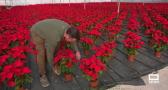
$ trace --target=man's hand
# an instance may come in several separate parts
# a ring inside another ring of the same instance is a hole
[[[79,51],[77,51],[76,54],[76,59],[80,60],[81,59],[81,55]]]

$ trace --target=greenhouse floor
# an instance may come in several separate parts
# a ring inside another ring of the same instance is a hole
[[[145,46],[141,49],[138,52],[138,54],[135,61],[134,62],[130,62],[127,60],[127,56],[122,47],[122,44],[118,44],[117,50],[116,48],[113,58],[110,60],[108,64],[107,71],[101,76],[99,86],[100,86],[98,90],[103,90],[114,87],[115,86],[120,84],[135,85],[145,85],[145,84],[141,78],[143,76],[163,68],[167,66],[168,62],[168,51],[162,53],[162,54],[161,58],[157,58],[153,55],[153,51],[149,47]],[[67,82],[63,79],[63,75],[57,76],[53,75],[52,73],[48,71],[48,77],[51,83],[50,87],[44,88],[40,86],[39,77],[37,69],[37,66],[33,58],[35,57],[32,55],[30,55],[29,58],[30,62],[30,66],[32,70],[33,80],[33,81],[30,87],[31,87],[31,90],[90,90],[89,88],[88,81],[84,79],[78,67],[77,66],[79,65],[76,65],[76,68],[74,74],[74,80],[72,81]],[[153,90],[158,90],[156,89],[150,89]],[[160,89],[163,90],[165,89]]]
[[[108,90],[167,90],[168,86],[167,87],[168,80],[167,75],[168,77],[168,67],[166,67],[164,68],[160,70],[159,70],[157,74],[159,75],[159,82],[153,83],[152,84],[149,80],[149,75],[146,75],[141,78],[143,80],[138,80],[134,81],[136,80],[130,81],[131,84],[131,82],[138,83],[143,83],[146,85],[138,85],[140,86],[134,85],[118,85],[114,87],[107,89]]]

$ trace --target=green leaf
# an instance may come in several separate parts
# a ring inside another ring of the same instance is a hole
[[[135,55],[137,51],[136,49],[130,48],[125,49],[127,50],[128,55]]]
[[[103,71],[100,71],[99,74],[102,75],[103,73]]]
[[[154,43],[153,48],[157,48],[157,46],[159,45],[155,44]]]
[[[17,86],[16,85],[15,90],[19,90],[20,86]]]
[[[2,68],[0,65],[0,70],[1,72]]]
[[[165,50],[168,48],[168,46],[167,45],[162,46],[164,51]]]
[[[9,63],[13,63],[15,60],[15,58],[9,57],[8,60]]]
[[[17,41],[13,41],[15,42],[11,42],[9,46],[12,48],[19,45],[19,42]]]
[[[72,69],[70,68],[68,68],[63,64],[60,65],[61,71],[61,73],[72,73]]]
[[[89,82],[92,78],[90,76],[86,75],[85,74],[85,77]]]

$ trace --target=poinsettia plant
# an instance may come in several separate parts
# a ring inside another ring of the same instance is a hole
[[[141,48],[144,44],[144,43],[141,39],[141,37],[136,34],[136,33],[128,31],[125,35],[125,39],[123,40],[124,46],[126,49],[128,55],[136,55],[137,49]]]
[[[107,70],[106,69],[105,63],[104,65],[100,60],[95,57],[97,56],[92,55],[94,56],[92,56],[89,58],[83,58],[80,62],[80,66],[79,66],[84,75],[84,77],[89,81],[96,80],[100,77],[99,76],[103,74],[103,71]]]
[[[129,19],[128,26],[127,26],[130,31],[135,32],[139,32],[139,29],[140,25],[138,21],[136,19],[137,15],[138,14],[134,12],[133,16]]]
[[[10,87],[15,87],[16,90],[18,90],[18,88],[22,87],[26,84],[30,83],[32,81],[31,74],[30,76],[31,71],[26,65],[25,67],[25,62],[22,60],[15,60],[14,62],[7,65],[4,65],[5,63],[1,66],[5,66],[1,69],[0,78],[1,76],[0,80],[1,84],[3,82],[8,83],[6,84]],[[6,59],[8,60],[11,59],[7,56],[3,56],[1,57],[3,60]]]
[[[116,45],[115,41],[110,41],[112,42],[106,42],[97,47],[95,45],[92,49],[95,51],[95,56],[99,58],[103,63],[107,64],[107,63],[112,56],[113,50],[116,46]]]
[[[77,61],[75,58],[75,56],[72,51],[73,50],[67,49],[63,49],[65,50],[59,50],[55,56],[54,61],[54,63],[58,64],[60,66],[62,74],[63,73],[64,73],[68,74],[73,73],[73,69],[74,65]]]
[[[94,42],[100,37],[101,33],[99,30],[100,29],[95,28],[88,32],[89,35],[91,35],[91,37],[94,41]]]
[[[93,40],[91,38],[85,37],[83,37],[80,39],[82,47],[84,50],[85,55],[88,55],[90,53],[88,51],[90,50],[92,45],[93,45]]]
[[[29,54],[30,48],[27,46],[28,42],[28,36],[23,34],[28,34],[25,29],[21,28],[13,29],[16,30],[23,30],[20,32],[16,32],[15,34],[11,34],[12,30],[11,32],[7,32],[7,31],[2,34],[0,38],[0,41],[3,41],[0,44],[0,45],[4,46],[0,49],[0,55],[1,53],[0,60],[0,83],[4,83],[8,85],[7,86],[11,87],[15,87],[16,89],[22,87],[26,84],[31,83],[32,80],[31,75],[31,71],[28,66],[27,68],[26,61],[26,57],[28,52]],[[3,40],[6,40],[6,44],[2,43],[5,41]],[[7,36],[9,37],[6,37]]]
[[[168,36],[164,35],[164,33],[159,30],[154,30],[153,34],[152,35],[153,47],[152,45],[153,49],[157,52],[160,52],[167,49],[168,47]]]
[[[154,28],[149,28],[151,29],[147,29],[145,32],[146,37],[148,38],[148,42],[149,46],[151,46],[152,47],[154,43],[153,39],[151,38],[153,38],[153,34],[155,30]]]
[[[145,34],[150,40],[153,36],[153,32],[156,30],[153,28],[149,28],[151,29],[147,29],[145,32]]]
[[[109,41],[111,41],[117,39],[117,36],[118,38],[120,34],[119,34],[121,30],[121,26],[116,25],[114,26],[108,26],[107,28],[109,32],[108,33]]]

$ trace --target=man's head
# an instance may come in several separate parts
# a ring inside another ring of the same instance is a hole
[[[76,28],[72,27],[71,27],[64,33],[64,37],[67,42],[72,42],[79,41],[80,40],[80,36],[79,32]]]

